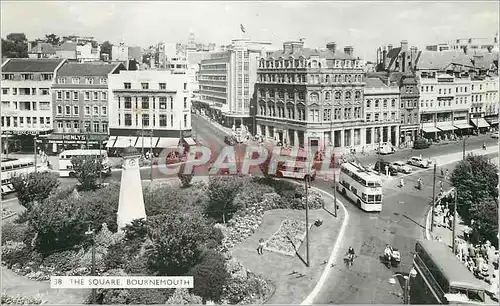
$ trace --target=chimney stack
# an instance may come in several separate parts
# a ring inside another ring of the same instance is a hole
[[[401,43],[401,51],[408,51],[408,42],[406,40],[402,40]]]
[[[353,54],[353,47],[351,46],[345,46],[344,49],[344,53],[347,55],[352,56]]]
[[[391,44],[389,44],[387,49],[388,49],[389,52],[393,47],[393,45]]]
[[[386,70],[386,66],[387,52],[385,45],[383,48],[382,57],[383,70]]]
[[[330,42],[326,44],[326,48],[332,52],[333,53],[337,52],[336,51],[336,42]]]

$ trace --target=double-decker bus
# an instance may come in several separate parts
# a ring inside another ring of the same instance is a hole
[[[415,253],[413,266],[417,272],[416,276],[410,280],[410,304],[452,304],[475,305],[485,305],[494,304],[492,300],[487,293],[487,284],[477,279],[460,261],[446,244],[432,240],[420,240],[416,242]]]
[[[83,149],[81,150],[66,150],[59,154],[59,173],[60,177],[75,177],[76,173],[74,172],[72,163],[71,161],[73,157],[84,156],[90,156],[95,157],[102,156],[102,165],[103,163],[102,173],[106,175],[111,175],[111,169],[108,164],[108,156],[106,150],[87,150]]]
[[[339,183],[337,186],[337,190],[341,192],[345,196],[355,203],[363,210],[369,212],[380,212],[382,209],[382,186],[380,177],[371,172],[360,165],[355,164],[351,162],[341,164],[340,170]]]
[[[1,188],[2,194],[7,194],[15,191],[10,181],[11,177],[19,175],[25,175],[35,171],[35,164],[34,159],[13,159],[9,160],[2,160],[1,169]],[[38,171],[46,171],[49,169],[40,162],[39,162],[36,167]]]
[[[316,170],[309,166],[307,162],[290,160],[285,162],[278,165],[277,174],[278,177],[287,178],[299,179],[304,180],[314,181],[316,174]]]

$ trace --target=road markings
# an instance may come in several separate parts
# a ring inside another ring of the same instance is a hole
[[[311,305],[321,290],[325,283],[331,271],[331,267],[336,260],[340,250],[340,247],[342,244],[345,233],[349,219],[349,214],[345,206],[342,202],[337,199],[337,203],[334,203],[334,205],[340,204],[344,212],[344,219],[339,232],[333,249],[326,265],[323,271],[321,276],[316,285],[312,291],[300,305]],[[312,189],[320,192],[329,197],[333,199],[333,196],[329,193],[325,191],[315,187],[311,187]]]

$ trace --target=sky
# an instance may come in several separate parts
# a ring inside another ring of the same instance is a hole
[[[162,41],[169,42],[187,42],[190,31],[194,32],[197,42],[229,45],[231,39],[245,37],[255,40],[271,41],[276,47],[281,47],[284,41],[305,38],[305,47],[324,48],[327,42],[335,41],[340,49],[347,45],[354,46],[354,55],[374,61],[377,47],[390,44],[399,47],[401,40],[407,40],[410,46],[414,45],[421,48],[427,45],[462,38],[479,37],[493,39],[498,30],[499,1],[415,2],[377,1],[352,1],[348,2],[316,1],[301,2],[295,1],[260,2],[212,1],[159,1],[147,2],[95,1],[7,1],[1,0],[1,34],[3,38],[10,33],[25,33],[29,40],[43,37],[47,34],[92,36],[101,42],[108,40],[114,44],[123,41],[128,45],[137,45],[144,48]],[[244,26],[246,34],[240,32],[240,23]]]

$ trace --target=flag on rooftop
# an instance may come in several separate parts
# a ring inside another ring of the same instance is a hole
[[[243,25],[241,24],[240,23],[240,28],[243,33],[246,33],[246,31]]]

